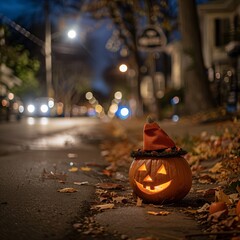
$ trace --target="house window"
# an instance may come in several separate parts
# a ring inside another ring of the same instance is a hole
[[[225,19],[215,19],[215,45],[216,47],[220,47],[224,46],[229,42],[230,26],[230,20],[227,18],[223,18]]]

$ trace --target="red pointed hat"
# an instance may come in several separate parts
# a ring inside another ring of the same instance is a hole
[[[147,123],[144,125],[143,136],[143,151],[147,151],[158,150],[175,147],[175,143],[173,141],[160,127],[156,122],[150,122],[152,123]]]

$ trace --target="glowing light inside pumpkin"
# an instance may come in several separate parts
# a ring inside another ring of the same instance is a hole
[[[137,187],[143,192],[147,194],[155,194],[160,192],[164,190],[169,187],[172,181],[172,180],[169,181],[165,183],[151,187],[149,186],[144,187],[143,184],[140,183],[135,180]]]
[[[165,158],[142,158],[140,157],[133,161],[129,171],[129,177],[130,183],[133,189],[134,194],[140,198],[144,201],[150,203],[158,203],[162,204],[166,202],[171,202],[179,200],[185,197],[191,188],[192,182],[192,177],[191,170],[187,162],[183,157]],[[151,179],[153,180],[151,183]]]
[[[137,170],[142,171],[147,171],[146,165],[144,164]]]
[[[143,181],[146,182],[153,182],[153,180],[149,175],[145,177]]]
[[[162,166],[158,169],[157,173],[166,175],[167,173],[165,168],[164,165],[160,165]]]
[[[135,180],[137,187],[143,192],[147,194],[153,194],[158,193],[164,190],[169,187],[172,181],[171,179],[170,181],[154,186],[153,187],[152,183],[155,183],[154,182],[153,178],[149,175],[147,175],[143,180],[143,184]],[[158,168],[157,174],[167,175],[167,172],[165,166],[162,164],[159,169]],[[138,171],[143,172],[147,171],[147,169],[146,164],[144,164],[139,167]],[[151,185],[150,186],[146,184],[150,184],[151,183]]]

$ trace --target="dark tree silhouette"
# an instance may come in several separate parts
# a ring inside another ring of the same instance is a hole
[[[194,0],[185,0],[183,1],[179,0],[179,6],[180,28],[182,36],[183,51],[185,56],[184,65],[184,76],[185,84],[184,88],[185,96],[185,107],[187,113],[192,114],[202,111],[208,110],[214,106],[210,91],[207,75],[203,60],[202,51],[200,30],[197,11],[196,4]]]

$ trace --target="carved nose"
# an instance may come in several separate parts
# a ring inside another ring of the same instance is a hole
[[[144,179],[143,181],[146,182],[153,182],[153,179],[149,176],[151,175],[147,175]]]

